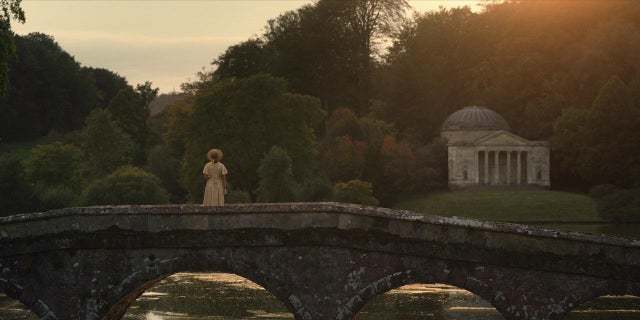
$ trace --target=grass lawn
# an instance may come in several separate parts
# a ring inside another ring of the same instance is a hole
[[[569,221],[573,222],[586,221],[602,221],[597,214],[594,201],[586,195],[566,192],[552,191],[532,191],[528,190],[506,191],[502,190],[498,191],[477,191],[443,192],[424,196],[414,196],[405,198],[396,204],[395,208],[408,210],[436,215],[465,217],[482,220],[521,222],[546,221]]]

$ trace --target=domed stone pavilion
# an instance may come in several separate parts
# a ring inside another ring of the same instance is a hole
[[[485,107],[469,106],[455,112],[446,119],[442,127],[441,136],[447,140],[448,150],[449,186],[454,189],[477,186],[533,186],[550,187],[550,154],[548,141],[532,141],[525,139],[510,132],[510,127],[506,120],[497,113]]]

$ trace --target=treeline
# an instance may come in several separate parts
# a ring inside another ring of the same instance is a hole
[[[5,90],[0,99],[0,203],[2,215],[79,205],[139,203],[167,203],[172,199],[159,179],[148,172],[147,159],[153,147],[162,140],[160,132],[155,132],[149,122],[150,106],[159,91],[149,82],[132,86],[124,78],[109,70],[82,66],[56,43],[52,37],[37,32],[23,36],[13,34],[3,45],[12,46],[12,51],[7,60]]]
[[[80,149],[77,158],[94,162],[82,173],[109,168],[93,179],[83,173],[82,203],[87,203],[89,185],[101,185],[101,195],[120,180],[149,182],[147,174],[166,191],[165,200],[200,202],[203,186],[201,171],[208,148],[223,148],[232,186],[230,201],[308,201],[335,200],[388,205],[402,195],[446,188],[447,170],[446,147],[438,137],[441,124],[450,113],[466,105],[485,105],[503,115],[516,133],[530,139],[552,141],[552,183],[555,188],[588,191],[592,186],[613,185],[595,190],[637,189],[640,183],[640,139],[636,138],[640,122],[640,3],[633,1],[511,1],[487,5],[479,14],[467,8],[448,9],[407,17],[407,2],[395,0],[321,0],[268,21],[264,34],[232,46],[213,61],[214,71],[199,73],[199,80],[182,85],[182,95],[164,99],[169,107],[149,119],[149,103],[156,93],[149,84],[134,88],[111,72],[80,67],[46,35],[15,36],[16,54],[9,62],[8,92],[3,101],[2,137],[7,141],[66,133],[70,144]],[[104,145],[135,146],[127,152],[108,151],[98,143],[93,146],[106,154],[94,157],[88,139],[96,123],[112,123],[113,141],[126,141]],[[34,188],[40,178],[25,167],[24,186]],[[33,161],[24,159],[11,165],[29,166]],[[117,157],[114,165],[103,162]],[[121,165],[136,165],[141,170]]]
[[[449,114],[466,105],[486,105],[503,115],[516,133],[530,139],[550,140],[552,144],[552,181],[555,188],[587,191],[595,185],[613,184],[623,188],[637,187],[640,182],[640,144],[634,128],[640,128],[640,64],[636,54],[640,48],[640,3],[632,1],[579,1],[509,2],[487,5],[480,14],[465,8],[435,11],[405,19],[401,13],[406,4],[398,1],[321,1],[284,14],[269,22],[263,35],[232,46],[214,61],[216,71],[204,75],[201,82],[185,86],[197,96],[211,89],[206,84],[217,84],[266,74],[285,79],[291,92],[316,97],[327,116],[323,124],[316,129],[319,172],[334,183],[357,179],[373,183],[374,195],[388,204],[399,194],[426,191],[443,186],[446,179],[446,162],[436,146],[441,124]],[[199,103],[197,97],[190,106],[182,105],[178,108],[184,112],[214,106]],[[386,37],[394,42],[384,51],[375,45]],[[211,137],[210,144],[222,144],[219,139]]]

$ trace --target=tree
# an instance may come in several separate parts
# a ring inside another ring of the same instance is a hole
[[[8,85],[8,79],[7,75],[8,67],[8,62],[15,53],[15,49],[13,41],[13,35],[11,31],[11,19],[24,23],[25,21],[25,14],[21,7],[21,0],[1,0],[0,3],[0,100],[5,95]]]
[[[295,200],[296,196],[295,192],[296,188],[296,183],[293,175],[292,166],[292,160],[285,149],[275,146],[264,156],[257,171],[259,178],[259,185],[256,191],[258,201],[263,202],[290,202]]]
[[[97,105],[102,108],[107,108],[114,97],[123,89],[131,88],[125,78],[110,70],[101,68],[83,67],[83,71],[89,74],[94,79],[96,88],[97,88],[99,96]]]
[[[196,97],[185,132],[186,148],[182,171],[183,181],[193,199],[199,199],[202,192],[201,170],[206,160],[205,155],[210,148],[215,147],[222,149],[225,154],[224,162],[228,166],[233,185],[242,190],[256,190],[258,183],[256,173],[260,164],[260,160],[274,145],[286,149],[293,162],[293,174],[297,177],[304,177],[310,168],[314,155],[315,132],[312,127],[321,113],[319,101],[312,97],[288,93],[285,80],[266,75],[257,75],[248,78],[221,80],[204,90]]]
[[[417,165],[415,156],[411,148],[407,143],[397,141],[394,137],[386,136],[381,149],[381,171],[375,182],[375,191],[376,197],[386,203],[393,201],[399,194],[415,191],[414,180]]]
[[[361,141],[357,141],[347,135],[336,138],[324,143],[321,149],[320,158],[320,164],[323,170],[332,181],[347,181],[361,178],[364,170],[365,159],[366,143]]]
[[[640,106],[635,104],[629,88],[617,77],[612,77],[600,90],[590,109],[568,109],[563,112],[561,117],[556,121],[553,141],[562,170],[567,170],[575,173],[590,185],[605,184],[609,183],[625,187],[635,186],[640,176],[640,140],[635,133],[640,125]]]
[[[71,145],[57,142],[51,144],[39,145],[33,148],[30,156],[25,163],[25,171],[27,179],[35,184],[41,184],[44,186],[63,185],[76,188],[81,187],[81,174],[79,170],[82,160],[83,153],[78,147]]]
[[[147,163],[148,171],[157,177],[161,180],[164,188],[169,192],[172,203],[179,203],[185,201],[186,193],[180,182],[180,160],[173,155],[168,147],[164,145],[158,145],[150,150],[146,163]]]
[[[111,173],[117,168],[131,163],[134,151],[134,144],[132,140],[119,126],[113,119],[109,111],[102,109],[95,109],[87,118],[85,127],[82,134],[82,148],[87,160],[87,166],[90,170],[89,174],[94,177],[102,176]]]
[[[609,221],[622,222],[637,221],[640,216],[640,188],[633,189],[627,189],[617,190],[605,195],[601,198],[597,200],[597,204],[598,214],[605,220]]]
[[[352,180],[350,181],[337,183],[334,188],[334,201],[374,206],[379,204],[379,202],[373,195],[373,188],[371,183],[359,180]]]
[[[240,78],[248,77],[260,73],[270,73],[272,53],[268,52],[262,39],[250,39],[230,47],[213,62],[217,67],[214,73],[217,79],[225,79],[233,77]]]
[[[153,175],[139,168],[125,165],[106,177],[98,180],[91,184],[86,190],[84,194],[83,205],[113,205],[156,204],[164,204],[169,202],[169,196],[162,186],[160,180]]]
[[[32,139],[44,136],[52,132],[65,133],[76,130],[81,128],[87,115],[95,108],[98,100],[98,94],[93,80],[88,73],[84,72],[74,58],[66,52],[49,36],[38,33],[34,33],[24,36],[15,36],[16,55],[10,62],[10,88],[9,93],[5,98],[6,103],[0,103],[0,111],[3,115],[0,119],[0,135],[3,141],[15,141]]]
[[[136,144],[136,151],[134,154],[134,162],[139,163],[144,162],[145,156],[145,152],[149,138],[149,130],[147,124],[147,120],[150,114],[149,106],[152,100],[157,96],[158,88],[152,88],[151,82],[146,82],[145,84],[139,85],[134,90],[129,87],[120,90],[116,96],[111,101],[108,108],[114,119],[119,125],[132,139]]]
[[[193,108],[193,98],[187,98],[187,99],[179,101],[167,107],[166,116],[166,129],[163,138],[171,153],[178,158],[182,158],[185,152],[186,146],[189,139],[189,122]]]
[[[80,149],[72,145],[57,142],[52,144],[40,145],[33,148],[30,156],[25,163],[25,168],[26,178],[34,187],[35,193],[43,205],[45,209],[68,207],[77,203],[79,191],[83,188],[83,180],[81,175],[82,153]]]
[[[446,141],[440,137],[423,146],[416,148],[415,153],[416,163],[413,175],[414,184],[417,192],[433,191],[439,189],[446,189],[448,182],[448,150]]]
[[[24,173],[24,167],[21,159],[14,154],[1,154],[0,159],[0,209],[1,207],[0,216],[6,216],[19,213],[34,212],[40,210],[41,206],[39,200],[36,196],[32,186],[28,183]]]

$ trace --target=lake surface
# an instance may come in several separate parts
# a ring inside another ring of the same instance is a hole
[[[226,274],[202,274],[182,273],[168,277],[144,293],[129,309],[124,319],[129,320],[219,320],[244,319],[279,320],[294,318],[281,302],[253,282],[238,276]],[[357,317],[358,320],[409,320],[426,319],[439,320],[450,319],[473,320],[492,320],[503,319],[490,305],[470,292],[449,286],[436,284],[426,285],[419,284],[406,286],[379,296],[367,304]],[[621,297],[603,297],[571,313],[567,320],[624,320],[633,319],[640,320],[640,298],[629,296]],[[0,320],[38,320],[35,315],[23,309],[21,304],[0,294]]]

